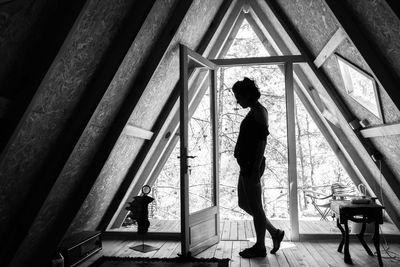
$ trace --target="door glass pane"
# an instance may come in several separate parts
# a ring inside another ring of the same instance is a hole
[[[335,221],[330,210],[330,204],[333,185],[340,185],[347,195],[353,195],[357,193],[356,187],[338,159],[329,144],[320,130],[297,95],[295,93],[295,121],[296,143],[298,189],[299,228],[300,233],[316,234],[321,233],[340,233]]]
[[[278,66],[245,66],[224,68],[220,68],[217,81],[218,95],[219,140],[220,166],[220,194],[221,220],[249,220],[252,218],[238,207],[237,194],[237,183],[239,175],[239,168],[233,153],[239,131],[240,123],[249,111],[249,109],[243,109],[237,103],[231,89],[234,83],[244,77],[248,77],[254,80],[260,89],[261,95],[260,101],[268,110],[270,134],[267,139],[267,146],[265,150],[266,164],[266,168],[263,176],[261,180],[262,186],[264,209],[268,218],[278,220],[288,220],[288,175],[287,142],[286,112],[284,76]]]
[[[213,206],[215,202],[213,198],[213,159],[212,155],[213,151],[211,104],[210,88],[211,82],[210,71],[203,69],[199,75],[203,74],[206,70],[207,74],[200,84],[198,94],[195,98],[201,98],[200,103],[193,102],[191,105],[196,109],[190,119],[188,129],[188,140],[189,190],[189,212],[191,213]]]

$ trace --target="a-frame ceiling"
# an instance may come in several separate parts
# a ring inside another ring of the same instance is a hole
[[[136,194],[135,189],[156,171],[148,163],[161,163],[172,142],[168,135],[177,119],[174,114],[176,108],[178,74],[177,49],[179,43],[183,43],[209,58],[218,58],[228,48],[241,19],[246,17],[260,38],[266,38],[270,55],[303,55],[309,63],[295,67],[296,91],[350,175],[369,185],[369,192],[380,197],[379,189],[382,185],[383,199],[387,212],[399,227],[400,210],[397,206],[400,199],[400,156],[398,152],[400,141],[397,124],[399,120],[399,94],[397,88],[400,69],[396,64],[400,51],[389,46],[395,45],[397,37],[387,27],[386,36],[372,33],[374,40],[366,40],[364,33],[372,26],[367,22],[361,30],[347,12],[351,12],[361,19],[360,10],[372,3],[340,4],[335,1],[313,1],[313,6],[307,1],[229,1],[122,1],[116,5],[113,1],[88,1],[82,8],[52,63],[48,68],[30,103],[26,108],[2,152],[0,159],[0,236],[6,246],[1,246],[0,255],[3,260],[18,265],[46,260],[65,233],[106,227],[131,193]],[[355,62],[373,75],[379,84],[384,109],[385,121],[396,129],[387,131],[383,123],[361,109],[344,94],[335,61],[330,55],[333,50]],[[379,135],[367,139],[369,129],[354,130],[348,125],[365,118],[378,129]],[[388,15],[380,21],[399,26],[399,21],[384,1],[378,1],[381,13]],[[384,156],[381,164],[373,161],[370,155],[379,153]],[[240,13],[244,4],[250,5],[249,14]],[[387,35],[394,40],[383,43]],[[336,41],[336,45],[330,49],[326,46]],[[377,43],[384,47],[377,53]],[[389,61],[387,54],[396,58]]]
[[[273,4],[266,13],[258,3],[250,2],[238,2],[235,7],[236,13],[231,13],[225,26],[226,42],[214,44],[214,50],[226,51],[242,21],[246,17],[258,34],[260,39],[264,41],[265,47],[271,55],[285,55],[299,53],[306,56],[311,68],[304,66],[296,66],[295,70],[296,80],[296,91],[300,98],[326,138],[339,159],[356,184],[365,183],[371,195],[379,195],[378,186],[369,186],[380,182],[380,171],[388,175],[393,187],[388,186],[390,196],[393,192],[392,188],[396,188],[397,183],[391,174],[385,171],[385,165],[380,162],[376,165],[369,157],[371,166],[375,165],[375,169],[369,169],[357,153],[357,149],[365,154],[364,158],[375,152],[363,138],[358,138],[355,134],[348,136],[352,131],[349,123],[356,120],[347,108],[338,95],[334,87],[323,74],[317,69],[319,64],[315,64],[315,58],[307,55],[310,54],[298,39],[296,34],[291,35],[289,25],[283,25],[282,20],[278,21]],[[153,169],[147,173],[137,172],[136,177],[132,176],[132,182],[128,190],[120,188],[125,197],[116,200],[118,204],[118,208],[109,207],[109,216],[115,213],[113,218],[103,217],[103,221],[111,227],[119,227],[128,212],[124,209],[127,198],[138,194],[142,185],[153,182],[161,167],[158,161],[164,163],[169,154],[164,150],[165,146],[155,146],[156,158],[147,162],[143,166]],[[340,26],[337,31],[342,36],[338,42],[334,40],[336,47],[330,48],[332,52],[347,37]],[[175,109],[175,119],[168,131],[174,136],[178,125],[177,114]],[[386,208],[391,216],[397,217],[395,205],[386,202]],[[287,34],[285,39],[280,37],[276,29],[281,26]],[[274,15],[278,22],[273,23],[267,16],[268,12]],[[168,144],[166,151],[170,152],[177,140]],[[249,5],[245,13],[242,9],[243,5]],[[325,95],[323,102],[318,95]],[[219,58],[225,55],[221,53],[215,56]],[[312,79],[317,79],[317,84],[310,81]],[[397,196],[392,196],[392,200],[396,201]],[[318,81],[321,89],[317,91]],[[347,128],[347,133],[340,128]],[[147,157],[153,156],[149,151]],[[213,59],[213,54],[207,56]],[[388,199],[385,193],[383,198]],[[332,112],[327,108],[331,106]],[[334,124],[331,123],[334,117]],[[231,32],[226,31],[231,28]]]

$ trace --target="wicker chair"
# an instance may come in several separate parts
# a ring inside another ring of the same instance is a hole
[[[358,194],[354,186],[350,184],[334,183],[331,186],[331,194],[327,194],[320,192],[312,190],[304,190],[305,195],[311,199],[311,203],[321,216],[320,220],[328,221],[328,216],[331,210],[330,205],[332,200],[343,200],[358,196]]]

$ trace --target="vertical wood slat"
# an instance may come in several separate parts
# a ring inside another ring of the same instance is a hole
[[[219,166],[218,162],[219,150],[219,144],[218,137],[219,139],[218,124],[218,116],[219,112],[218,110],[217,87],[217,72],[215,68],[210,70],[210,77],[211,79],[210,90],[211,97],[210,101],[211,111],[212,116],[211,120],[213,127],[212,126],[213,141],[212,139],[213,145],[213,155],[212,159],[213,169],[213,174],[211,178],[213,183],[213,188],[214,202],[213,204],[217,207],[216,222],[216,233],[219,241],[220,239],[220,222],[219,199]]]
[[[343,29],[340,26],[338,29],[323,48],[314,61],[314,65],[318,68],[322,66],[326,60],[342,42],[347,36]]]
[[[188,166],[187,150],[188,144],[188,72],[188,57],[187,48],[181,44],[179,48],[180,56],[180,79],[179,81],[181,90],[180,95],[180,165],[180,181],[181,193],[180,191],[181,199],[181,231],[182,235],[181,250],[183,256],[187,256],[189,252],[189,200],[188,193],[189,195]]]
[[[287,131],[288,153],[288,163],[289,203],[290,216],[291,232],[291,240],[295,241],[299,240],[298,208],[297,189],[296,145],[295,126],[295,102],[294,98],[293,77],[293,63],[285,63],[285,81],[287,120]]]

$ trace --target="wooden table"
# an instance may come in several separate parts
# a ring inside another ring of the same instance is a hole
[[[337,250],[341,253],[344,244],[344,262],[347,263],[352,264],[351,257],[349,251],[349,235],[348,220],[355,222],[363,223],[360,233],[356,235],[368,254],[372,256],[373,254],[364,239],[364,234],[366,227],[366,223],[375,223],[373,241],[378,258],[379,266],[383,266],[379,246],[379,224],[383,224],[383,218],[382,211],[384,207],[373,202],[366,204],[354,204],[349,200],[343,200],[339,201],[333,200],[331,203],[331,209],[335,214],[337,218],[337,226],[340,230],[342,234],[342,239]],[[343,230],[342,224],[345,226]]]

